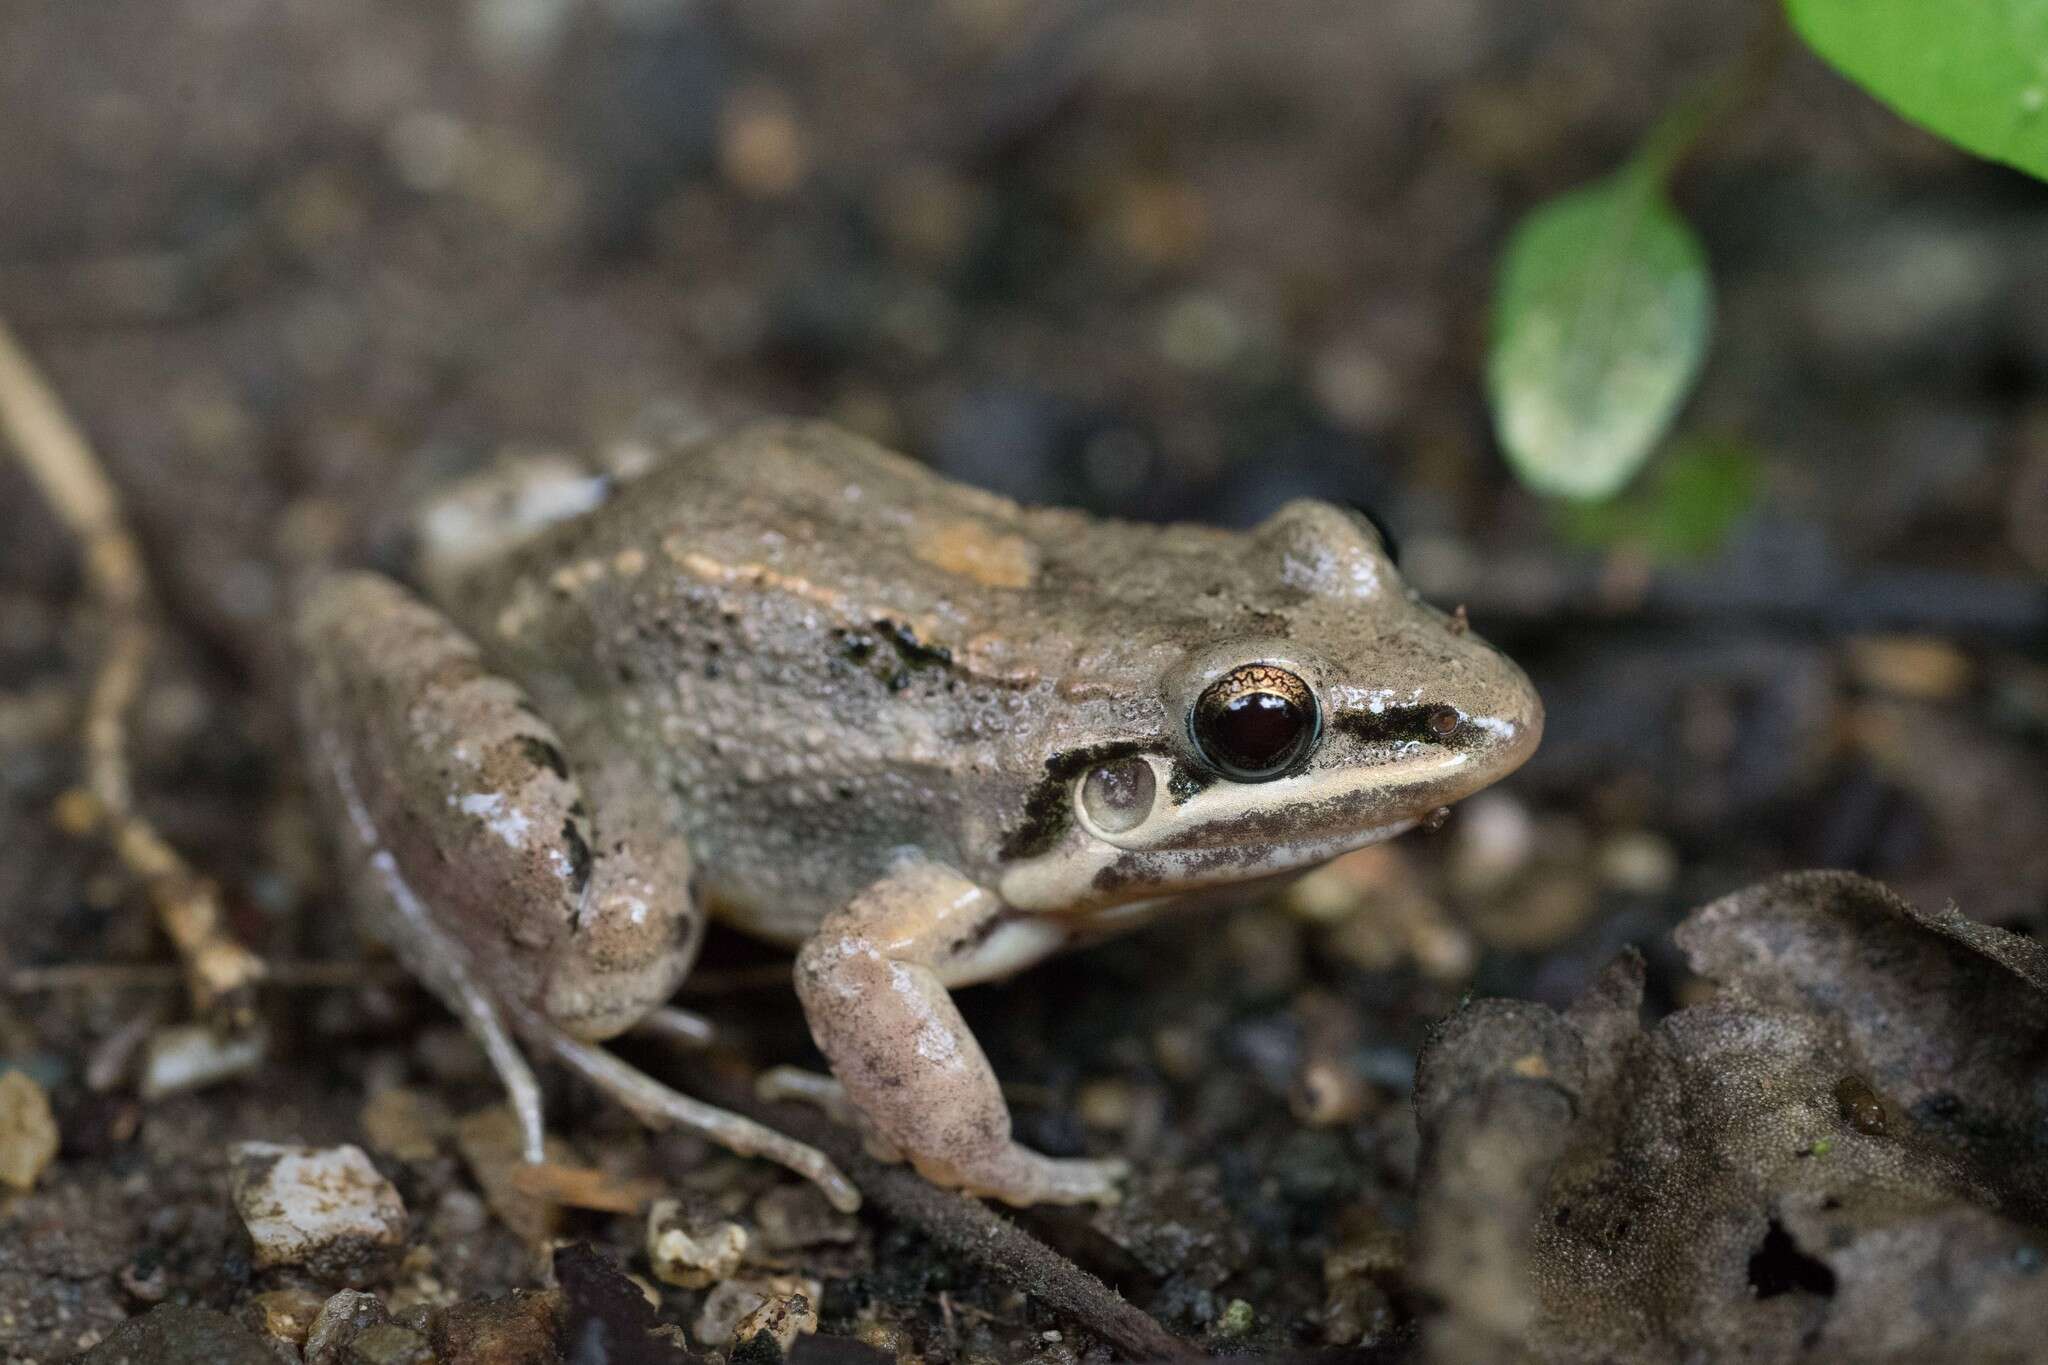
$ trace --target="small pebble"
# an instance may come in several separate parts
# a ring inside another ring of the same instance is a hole
[[[814,1184],[780,1184],[763,1193],[754,1204],[753,1217],[762,1245],[770,1251],[783,1252],[823,1245],[849,1245],[858,1238],[858,1220],[835,1209]]]
[[[305,1365],[339,1365],[346,1359],[342,1354],[357,1336],[377,1324],[389,1321],[389,1315],[376,1295],[356,1290],[342,1290],[329,1298],[321,1305],[307,1331],[304,1346]]]
[[[772,86],[757,85],[740,88],[721,111],[719,134],[719,161],[728,180],[744,193],[755,198],[775,198],[788,194],[800,184],[809,166],[804,130],[788,97]]]
[[[1881,1099],[1867,1081],[1853,1074],[1842,1077],[1836,1085],[1834,1092],[1841,1118],[1859,1133],[1872,1136],[1884,1136],[1888,1130],[1887,1114]]]
[[[1156,342],[1160,355],[1177,368],[1200,372],[1218,372],[1240,356],[1249,339],[1245,320],[1228,301],[1211,294],[1190,293],[1171,301],[1162,312],[1157,323]]]
[[[262,1063],[267,1051],[267,1037],[261,1030],[221,1037],[205,1024],[192,1023],[165,1027],[152,1034],[147,1044],[140,1091],[144,1100],[155,1100],[174,1093],[206,1087],[252,1072]]]
[[[1212,1054],[1204,1031],[1191,1025],[1170,1024],[1159,1027],[1152,1036],[1152,1057],[1162,1072],[1172,1080],[1186,1082],[1198,1078],[1208,1069]]]
[[[1597,853],[1598,876],[1604,885],[1617,891],[1645,895],[1660,895],[1671,887],[1678,873],[1678,855],[1669,840],[1650,830],[1632,830],[1614,834],[1602,842]]]
[[[433,1365],[434,1355],[427,1338],[418,1331],[395,1322],[385,1322],[369,1326],[350,1342],[345,1358],[349,1365]]]
[[[1364,1114],[1368,1095],[1364,1080],[1357,1072],[1334,1059],[1311,1057],[1302,1067],[1289,1093],[1290,1110],[1299,1121],[1312,1127],[1336,1127],[1354,1122]]]
[[[854,1339],[902,1365],[911,1365],[923,1359],[917,1351],[913,1337],[898,1325],[877,1321],[863,1322],[854,1332]]]
[[[813,1298],[802,1293],[770,1297],[739,1321],[732,1337],[735,1344],[750,1342],[764,1333],[786,1354],[791,1350],[798,1336],[815,1333],[819,1324]]]
[[[502,1297],[470,1300],[440,1309],[430,1318],[432,1339],[441,1365],[560,1365],[562,1357],[555,1348],[563,1314],[562,1294],[557,1290],[516,1292]]]
[[[52,806],[52,818],[62,832],[71,838],[81,838],[93,833],[104,816],[104,809],[96,797],[82,788],[73,788],[60,793]]]
[[[703,1345],[723,1348],[745,1339],[737,1334],[743,1322],[771,1301],[784,1301],[783,1314],[800,1320],[808,1312],[815,1331],[815,1306],[823,1291],[818,1281],[794,1276],[725,1279],[708,1292],[691,1331]],[[802,1311],[787,1301],[799,1298],[806,1300]]]
[[[159,1362],[204,1362],[208,1365],[279,1365],[273,1345],[224,1313],[168,1302],[126,1322],[101,1339],[82,1334],[77,1344],[88,1353],[76,1358],[80,1365],[155,1365]],[[0,1316],[0,1331],[9,1326],[5,1318]],[[27,1361],[31,1356],[10,1357]]]
[[[405,1237],[406,1211],[396,1189],[380,1174],[361,1149],[350,1144],[326,1149],[246,1141],[230,1150],[232,1200],[253,1242],[255,1267],[301,1266],[330,1283],[359,1281],[394,1259]]]
[[[1137,1111],[1137,1102],[1133,1087],[1126,1081],[1111,1078],[1088,1082],[1080,1087],[1075,1098],[1076,1111],[1083,1124],[1089,1128],[1107,1132],[1122,1132],[1131,1126]]]
[[[738,1270],[751,1242],[747,1230],[736,1222],[686,1219],[680,1202],[672,1198],[657,1201],[650,1210],[647,1229],[647,1256],[657,1279],[685,1288],[703,1288],[728,1279]]]
[[[29,1191],[56,1156],[59,1148],[59,1134],[44,1087],[22,1070],[10,1070],[0,1074],[0,1184],[17,1191]]]
[[[260,1293],[251,1302],[257,1324],[266,1335],[297,1347],[305,1344],[310,1330],[326,1302],[319,1294],[304,1288],[287,1288]]]
[[[1537,848],[1535,825],[1526,806],[1511,796],[1488,791],[1464,803],[1453,840],[1450,873],[1454,886],[1465,895],[1481,895],[1501,889],[1531,863]]]
[[[124,1293],[137,1303],[148,1305],[160,1302],[168,1295],[169,1279],[160,1254],[153,1249],[145,1248],[124,1263],[117,1275],[117,1281]]]

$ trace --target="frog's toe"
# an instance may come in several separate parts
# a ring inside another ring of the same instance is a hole
[[[847,1127],[857,1126],[858,1116],[847,1097],[843,1085],[834,1077],[794,1066],[783,1065],[769,1068],[758,1075],[754,1086],[756,1097],[766,1103],[798,1102],[812,1105],[823,1111],[834,1123]]]
[[[842,1083],[835,1077],[792,1066],[777,1066],[762,1072],[755,1081],[755,1097],[766,1103],[798,1102],[817,1106],[834,1124],[860,1133],[865,1152],[875,1160],[888,1164],[899,1164],[905,1159],[902,1150],[874,1129],[849,1098]]]
[[[858,1210],[862,1201],[858,1189],[823,1153],[754,1121],[675,1092],[600,1048],[532,1019],[528,1026],[544,1036],[554,1055],[653,1128],[679,1127],[696,1133],[741,1156],[758,1156],[779,1164],[815,1183],[834,1207],[848,1213]]]
[[[1121,1200],[1121,1186],[1130,1174],[1129,1162],[1114,1158],[1051,1158],[1013,1144],[1000,1159],[979,1172],[953,1172],[950,1180],[926,1171],[943,1183],[954,1184],[968,1192],[1020,1207],[1042,1204],[1068,1205],[1090,1203],[1113,1205]]]

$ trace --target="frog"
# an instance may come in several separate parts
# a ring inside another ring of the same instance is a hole
[[[830,1074],[780,1071],[780,1092],[815,1098],[933,1183],[1015,1205],[1114,1201],[1128,1169],[1120,1159],[1047,1156],[1017,1141],[1000,1083],[952,995],[1180,908],[1249,898],[1353,850],[1396,837],[1515,770],[1539,744],[1544,709],[1520,667],[1405,583],[1373,519],[1332,501],[1293,499],[1247,529],[1135,522],[1019,502],[957,482],[826,422],[758,419],[717,434],[676,432],[633,477],[529,470],[517,493],[452,493],[421,514],[417,568],[406,579],[366,570],[327,570],[301,591],[292,626],[310,768],[341,834],[344,880],[366,926],[473,1031],[509,1097],[528,1159],[541,1159],[544,1119],[534,1057],[564,1065],[651,1125],[677,1126],[809,1177],[843,1210],[860,1202],[844,1172],[814,1147],[656,1081],[603,1045],[632,1029],[695,1036],[703,1023],[672,1005],[712,919],[793,951],[794,993]]]

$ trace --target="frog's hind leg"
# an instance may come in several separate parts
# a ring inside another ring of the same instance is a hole
[[[436,927],[427,908],[406,880],[391,850],[382,846],[357,784],[353,763],[334,734],[323,730],[316,738],[320,769],[350,828],[350,861],[358,866],[353,880],[357,893],[388,913],[375,915],[379,934],[438,999],[455,1012],[480,1045],[504,1088],[520,1132],[522,1155],[530,1164],[544,1161],[544,1107],[541,1089],[494,994],[479,981],[464,945]]]
[[[630,755],[572,766],[574,747],[538,716],[519,689],[486,669],[475,646],[450,621],[386,578],[350,573],[315,584],[298,613],[299,644],[306,660],[303,701],[315,779],[343,830],[348,881],[369,926],[478,1037],[510,1094],[528,1157],[541,1155],[541,1093],[515,1038],[557,1057],[650,1124],[686,1127],[737,1152],[773,1159],[812,1179],[842,1208],[857,1205],[859,1195],[823,1155],[750,1121],[676,1094],[595,1046],[661,1009],[694,957],[703,921],[689,894],[690,863],[670,812]]]

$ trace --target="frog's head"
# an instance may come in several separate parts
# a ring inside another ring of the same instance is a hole
[[[1206,569],[1212,610],[1175,625],[1172,646],[1151,652],[1158,705],[1130,708],[1144,719],[1122,733],[1047,759],[1048,772],[1061,783],[1059,835],[1005,871],[1002,892],[1020,908],[1050,910],[1109,906],[1297,871],[1347,851],[1392,837],[1520,767],[1539,743],[1543,707],[1522,670],[1454,618],[1425,605],[1401,579],[1377,531],[1363,515],[1306,499],[1288,504]]]

